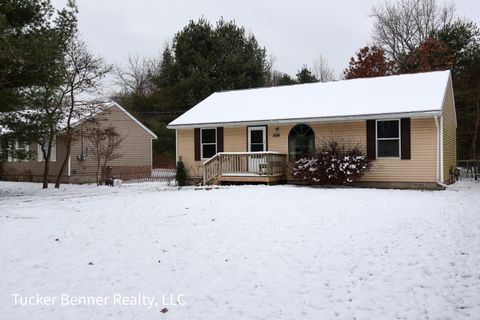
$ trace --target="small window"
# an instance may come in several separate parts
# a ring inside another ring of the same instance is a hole
[[[217,153],[217,149],[216,128],[212,128],[214,129],[201,129],[201,151],[202,159],[208,159],[212,157]]]
[[[21,141],[16,140],[14,143],[13,154],[13,158],[12,156],[11,161],[16,162],[27,162],[29,161],[28,156],[29,158],[29,146],[27,142]]]
[[[9,144],[7,139],[0,139],[0,162],[5,161],[9,161],[10,155],[10,151]]]
[[[376,131],[377,143],[377,158],[398,158],[400,155],[400,120],[385,120],[383,121],[377,121]]]

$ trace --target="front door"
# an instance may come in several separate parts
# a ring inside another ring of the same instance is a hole
[[[248,152],[263,152],[267,150],[266,141],[266,127],[248,127]],[[250,154],[248,157],[248,169],[249,173],[256,174],[263,174],[266,169],[266,160],[263,155]]]
[[[248,127],[248,152],[261,152],[266,151],[266,127]]]

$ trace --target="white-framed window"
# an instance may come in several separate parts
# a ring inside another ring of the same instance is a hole
[[[42,151],[42,147],[46,153],[48,149],[48,139],[45,139],[43,146],[39,144],[37,144],[37,161],[40,162],[45,161],[44,154]],[[51,152],[50,161],[52,162],[56,162],[56,137],[54,137],[52,145]]]
[[[400,158],[401,143],[400,136],[400,119],[390,119],[388,120],[376,120],[376,142],[377,158]]]
[[[29,160],[29,144],[23,141],[15,140],[14,142],[13,140],[13,145],[12,152],[9,152],[8,158],[7,161],[10,162],[28,162]]]
[[[9,151],[8,142],[9,141],[0,139],[0,162],[3,161],[8,161],[9,156],[10,152]]]
[[[204,128],[200,129],[200,136],[201,156],[202,160],[206,160],[214,156],[217,152],[217,129],[215,128]]]

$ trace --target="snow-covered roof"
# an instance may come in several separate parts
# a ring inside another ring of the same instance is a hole
[[[350,118],[373,118],[380,115],[424,116],[441,112],[450,75],[450,70],[433,72],[399,75],[383,77],[346,80],[323,83],[316,83],[286,86],[219,92],[213,94],[170,123],[168,128],[189,127],[203,125],[230,125],[250,123],[286,122],[291,121],[344,120]]]
[[[78,125],[83,122],[83,120],[93,117],[102,112],[107,110],[112,107],[116,107],[123,112],[144,130],[152,136],[152,138],[157,139],[157,135],[143,124],[136,118],[118,103],[114,101],[102,103],[97,104],[94,108],[88,106],[86,107],[82,117],[78,118],[78,117],[72,121],[72,126],[74,127]]]
[[[76,127],[82,123],[87,119],[94,117],[98,114],[102,112],[107,110],[112,107],[116,107],[123,112],[149,134],[155,139],[157,139],[157,135],[149,129],[125,109],[115,101],[101,103],[87,104],[76,107],[76,111],[72,117],[71,124],[72,127]],[[22,116],[28,114],[37,113],[41,111],[28,109],[16,112],[18,119],[24,122],[28,121],[26,117]],[[67,125],[67,120],[65,117],[58,125],[60,130],[65,129]],[[0,124],[0,135],[13,132],[8,128],[2,127]],[[7,116],[6,112],[3,116]],[[0,114],[0,119],[2,116]]]

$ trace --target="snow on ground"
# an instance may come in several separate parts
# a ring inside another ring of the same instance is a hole
[[[180,189],[157,183],[125,185],[118,188],[68,185],[59,190],[40,190],[37,184],[0,182],[0,317],[4,319],[315,319],[478,319],[480,309],[480,183],[459,183],[447,191],[415,191],[356,189],[318,189],[289,186],[259,186],[225,187],[208,191],[189,188]],[[52,297],[52,305],[40,305],[32,298],[30,306],[15,305],[13,293],[23,297]],[[98,297],[106,297],[103,303],[72,306],[74,297]],[[155,297],[152,307],[131,305],[140,294]]]

